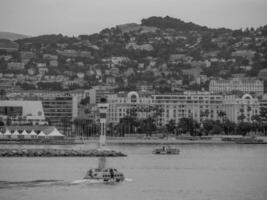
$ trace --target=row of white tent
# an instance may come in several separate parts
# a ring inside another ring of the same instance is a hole
[[[55,127],[50,133],[46,134],[42,131],[41,131],[38,133],[37,133],[33,130],[29,133],[25,130],[23,130],[20,134],[17,129],[13,132],[10,132],[7,128],[6,131],[4,133],[0,132],[0,138],[11,138],[15,139],[20,138],[30,139],[37,138],[45,138],[60,137],[64,137],[63,133],[62,135]]]

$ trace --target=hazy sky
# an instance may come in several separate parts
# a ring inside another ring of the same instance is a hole
[[[187,22],[191,21],[203,25],[214,28],[221,27],[234,28],[257,27],[267,24],[267,0],[0,0],[0,31],[6,31],[19,33],[33,36],[43,34],[61,33],[65,35],[70,35],[89,34],[98,32],[104,28],[108,28],[120,24],[133,22],[140,23],[141,18],[146,18],[152,16],[164,16],[168,15],[172,17],[179,18]]]

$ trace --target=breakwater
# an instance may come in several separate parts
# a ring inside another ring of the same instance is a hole
[[[123,157],[128,155],[116,151],[110,150],[97,150],[93,149],[89,150],[76,150],[70,149],[72,150],[66,149],[65,150],[59,149],[0,149],[0,157]]]

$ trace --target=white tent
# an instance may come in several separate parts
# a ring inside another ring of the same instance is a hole
[[[23,130],[23,133],[22,131],[21,136],[23,136],[23,138],[30,138],[29,134],[25,131],[27,130]]]
[[[19,132],[16,130],[15,130],[12,135],[19,135]]]
[[[35,131],[33,129],[28,135],[31,139],[32,137],[32,139],[37,138],[37,135]]]
[[[27,131],[26,130],[22,130],[24,131],[20,134],[23,135],[28,135]]]
[[[18,131],[16,130],[11,134],[11,138],[15,138],[14,139],[18,138],[19,134],[20,135]]]
[[[56,128],[54,130],[53,128],[53,132],[52,130],[48,135],[48,137],[64,137],[63,133],[62,135]]]
[[[11,134],[11,133],[7,128],[4,134],[6,136],[10,136]]]
[[[46,137],[46,134],[42,131],[37,135],[38,139],[39,137],[42,138]]]
[[[7,128],[4,134],[3,133],[3,138],[10,138],[11,137],[11,133]]]

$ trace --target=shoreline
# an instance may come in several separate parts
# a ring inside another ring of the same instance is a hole
[[[186,145],[201,144],[205,145],[206,144],[215,144],[213,145],[222,144],[256,144],[267,144],[267,142],[260,142],[256,143],[254,142],[238,143],[234,142],[218,141],[203,141],[199,140],[193,141],[175,140],[176,141],[160,140],[149,140],[145,141],[135,140],[128,140],[124,141],[120,140],[112,140],[114,141],[110,141],[106,142],[106,144],[111,145],[117,145],[115,144],[122,145],[159,145],[163,144],[172,145]],[[97,143],[97,141],[89,141],[84,144]]]
[[[244,137],[237,135],[227,135],[229,136],[221,135],[214,136],[194,137],[190,136],[170,137],[166,138],[150,137],[107,137],[106,142],[107,145],[119,144],[128,145],[133,145],[160,144],[167,144],[171,145],[180,144],[267,144],[267,136],[259,136],[255,138],[248,137]],[[92,137],[90,138],[74,138],[63,140],[4,140],[0,140],[0,145],[36,145],[48,146],[52,145],[67,146],[74,145],[99,144],[99,137]]]

